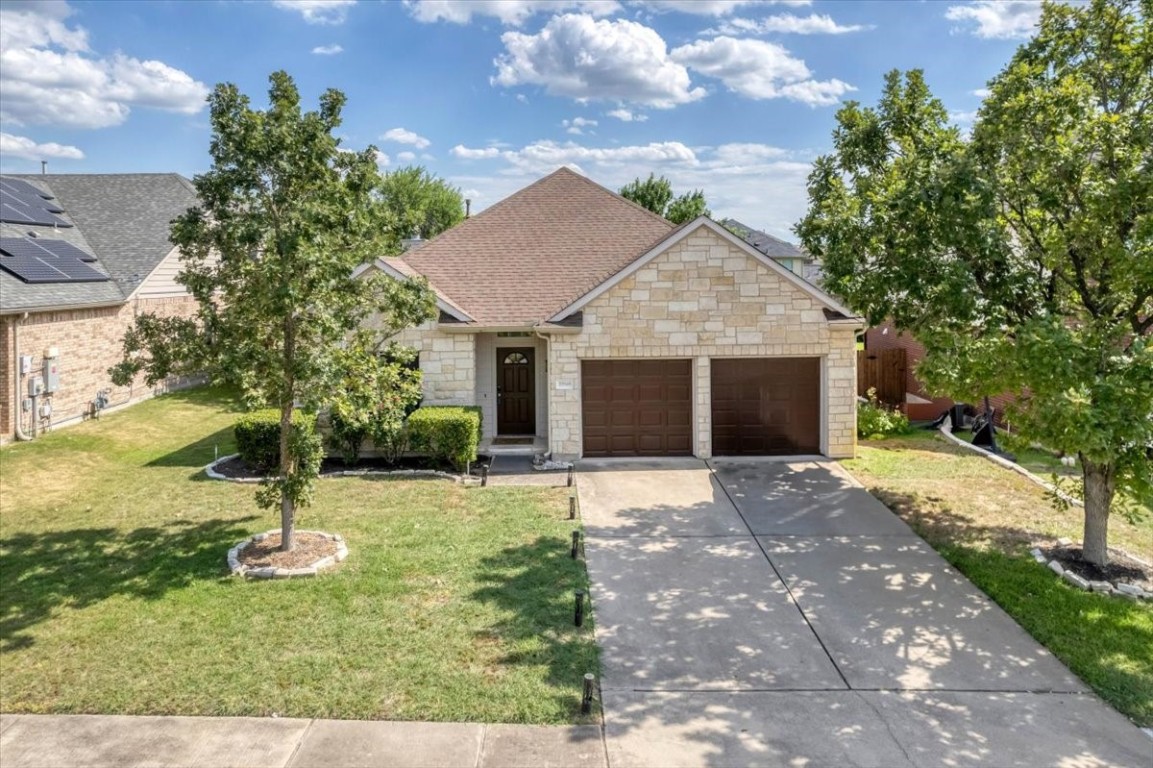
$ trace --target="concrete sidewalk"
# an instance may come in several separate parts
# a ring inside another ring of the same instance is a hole
[[[602,729],[598,726],[565,727],[447,723],[347,721],[281,718],[141,717],[94,715],[0,715],[0,763],[6,768],[318,768],[325,766],[344,768],[605,768],[607,764]]]

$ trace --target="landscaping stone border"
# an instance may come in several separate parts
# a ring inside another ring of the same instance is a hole
[[[1064,501],[1075,506],[1083,506],[1083,501],[1067,494],[1056,488],[1053,484],[1015,463],[992,452],[961,439],[954,435],[949,424],[945,422],[939,428],[939,432],[953,443],[984,456],[995,464],[1018,473],[1050,492],[1055,494]]]
[[[1153,592],[1148,592],[1138,586],[1124,583],[1113,584],[1107,581],[1091,581],[1070,570],[1065,569],[1057,559],[1048,560],[1040,548],[1035,548],[1030,551],[1035,561],[1046,566],[1057,575],[1073,586],[1083,590],[1112,595],[1134,601],[1140,600],[1153,601]],[[1059,539],[1057,543],[1061,546],[1069,546],[1072,542],[1067,539]]]
[[[272,530],[257,534],[228,550],[227,561],[231,572],[236,575],[257,579],[278,579],[308,577],[315,576],[321,571],[332,567],[348,557],[349,551],[342,536],[319,531],[301,530],[296,534],[309,534],[322,536],[337,543],[337,553],[319,559],[308,566],[299,568],[251,567],[239,562],[239,555],[250,544],[262,541],[271,535],[281,533],[281,529]]]
[[[436,470],[408,469],[388,470],[361,469],[363,470],[346,470],[321,474],[319,478],[371,476],[409,476],[434,477],[452,480],[466,486],[480,485],[482,479],[468,475],[462,475]],[[230,454],[219,458],[204,467],[204,472],[209,479],[246,484],[253,484],[262,482],[262,478],[256,477],[246,477],[238,478],[226,476],[216,470],[216,466],[237,457],[240,454]]]

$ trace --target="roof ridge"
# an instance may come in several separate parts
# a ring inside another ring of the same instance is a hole
[[[620,200],[642,211],[650,217],[668,225],[672,229],[677,228],[674,224],[664,217],[627,198],[622,195],[582,174],[576,172],[566,166],[563,166],[544,178],[548,178],[563,170],[568,171],[576,177],[597,188],[606,192]]]

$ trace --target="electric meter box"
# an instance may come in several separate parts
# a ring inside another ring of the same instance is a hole
[[[60,386],[60,360],[56,357],[44,359],[43,368],[44,390],[45,394],[52,394],[59,390]]]
[[[25,376],[32,372],[32,355],[21,355],[19,361],[19,375]]]
[[[33,376],[28,379],[28,393],[29,397],[38,397],[44,393],[44,384],[42,376]]]

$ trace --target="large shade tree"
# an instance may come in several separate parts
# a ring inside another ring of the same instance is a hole
[[[251,405],[270,405],[280,411],[280,467],[256,496],[263,507],[281,509],[282,550],[292,550],[296,505],[309,502],[320,459],[319,441],[293,423],[296,409],[314,413],[334,399],[353,354],[371,355],[380,345],[366,338],[372,331],[360,327],[368,314],[380,313],[374,331],[384,337],[432,316],[436,301],[425,282],[354,276],[355,267],[381,255],[398,224],[381,195],[375,147],[359,152],[343,150],[333,132],[340,124],[345,97],[334,89],[322,94],[318,111],[302,111],[299,92],[286,72],[272,74],[268,110],[255,110],[233,84],[219,84],[210,96],[212,169],[193,180],[201,204],[172,222],[171,241],[182,249],[183,268],[178,278],[199,304],[195,318],[162,318],[143,313],[125,336],[125,359],[112,373],[121,383],[142,372],[150,383],[174,374],[203,372],[238,387]]]
[[[382,197],[390,213],[397,221],[396,232],[403,238],[414,236],[429,239],[454,226],[464,218],[464,202],[459,189],[434,176],[421,166],[411,166],[388,172],[384,177],[381,187]]]
[[[919,373],[933,390],[963,400],[1004,391],[1019,393],[1012,415],[1015,428],[1051,448],[1080,456],[1085,510],[1083,554],[1098,565],[1108,562],[1107,535],[1110,509],[1140,514],[1141,505],[1120,504],[1121,498],[1150,504],[1153,493],[1153,38],[1150,32],[1152,1],[1095,0],[1085,6],[1045,5],[1037,32],[989,85],[989,93],[968,136],[950,124],[945,107],[932,96],[920,71],[888,74],[880,102],[870,109],[850,102],[838,112],[833,153],[818,159],[809,180],[810,211],[796,229],[806,249],[823,259],[827,287],[875,323],[888,316],[927,347]]]
[[[645,181],[638,177],[621,188],[618,193],[624,197],[678,225],[691,221],[702,215],[711,216],[703,191],[695,190],[675,197],[671,183],[664,175],[657,177],[651,173]]]

